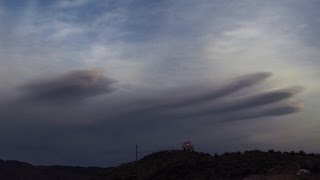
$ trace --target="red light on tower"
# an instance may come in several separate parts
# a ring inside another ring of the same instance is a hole
[[[192,143],[189,141],[184,141],[186,142],[182,142],[183,151],[184,150],[189,152],[193,152],[194,151]]]

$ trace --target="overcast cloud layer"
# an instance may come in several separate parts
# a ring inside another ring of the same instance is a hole
[[[228,1],[185,0],[181,1],[126,0],[122,1],[104,0],[73,0],[47,1],[33,0],[21,2],[17,0],[0,0],[0,145],[0,158],[21,160],[37,164],[48,164],[109,166],[133,160],[135,143],[140,145],[140,156],[163,149],[179,148],[182,141],[191,140],[197,150],[211,153],[251,149],[304,150],[310,152],[320,152],[318,131],[320,124],[318,120],[319,93],[319,47],[320,15],[318,11],[320,2],[315,0],[305,1],[292,0],[258,1],[254,0]]]

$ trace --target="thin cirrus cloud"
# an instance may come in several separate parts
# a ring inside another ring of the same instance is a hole
[[[62,8],[73,8],[85,5],[86,4],[90,3],[90,1],[86,0],[66,0],[58,2],[58,6]]]

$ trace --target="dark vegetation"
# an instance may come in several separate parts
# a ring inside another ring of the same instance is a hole
[[[112,169],[110,172],[102,174],[95,178],[96,180],[117,179],[179,179],[183,180],[190,179],[270,179],[320,179],[320,155],[311,154],[307,154],[302,151],[297,153],[293,152],[281,152],[271,150],[267,152],[257,151],[259,150],[247,151],[243,153],[238,152],[232,153],[225,153],[222,155],[216,155],[212,156],[208,154],[195,152],[190,152],[174,150],[175,151],[163,151],[149,155],[138,161],[139,162],[128,163]],[[296,176],[296,173],[301,169],[307,169],[311,171],[311,175]]]
[[[34,166],[29,164],[16,161],[0,161],[0,180],[93,180],[108,180],[116,179],[120,180],[149,179],[175,179],[179,180],[198,179],[232,179],[236,180],[241,179],[251,180],[258,179],[256,180],[275,179],[281,180],[298,179],[320,179],[320,155],[316,154],[307,154],[302,151],[298,152],[281,152],[272,150],[265,152],[255,150],[251,151],[230,153],[225,153],[221,155],[216,154],[212,156],[210,154],[195,152],[190,152],[179,150],[173,150],[171,151],[163,151],[151,154],[143,158],[138,161],[120,165],[121,166],[110,168],[97,168],[93,167],[89,168],[79,167],[57,166]],[[301,169],[307,169],[311,171],[310,175],[297,176],[296,173]]]
[[[93,167],[83,168],[85,167],[80,167],[58,166],[34,166],[26,163],[15,161],[6,161],[0,160],[0,180],[88,180],[100,173],[108,171],[108,169],[99,168]]]

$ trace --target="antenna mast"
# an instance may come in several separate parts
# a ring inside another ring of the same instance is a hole
[[[136,143],[136,162],[138,159],[138,145]]]

